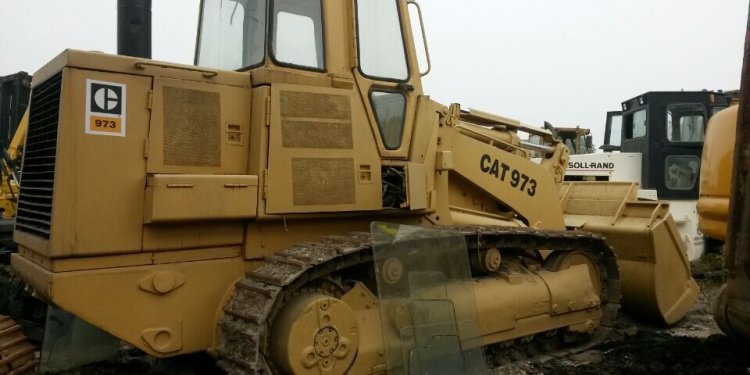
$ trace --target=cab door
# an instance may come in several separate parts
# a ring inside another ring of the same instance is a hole
[[[654,114],[660,117],[652,120],[652,124],[659,127],[662,132],[654,132],[658,134],[664,134],[655,143],[655,149],[651,150],[652,159],[648,162],[653,170],[654,184],[658,192],[660,199],[679,200],[697,200],[699,195],[699,187],[698,183],[703,142],[708,115],[706,103],[701,101],[698,97],[690,100],[671,101],[667,99]]]
[[[600,148],[606,152],[616,151],[620,150],[622,135],[622,111],[608,111],[607,115],[605,128],[604,143]]]
[[[413,40],[406,3],[402,0],[354,0],[355,30],[357,35],[356,56],[356,65],[353,69],[356,84],[367,112],[378,146],[379,152],[384,159],[407,159],[418,99],[422,92],[421,78],[415,57]]]

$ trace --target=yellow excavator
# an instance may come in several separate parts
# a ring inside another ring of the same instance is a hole
[[[28,111],[26,111],[19,124],[7,149],[2,149],[2,172],[0,176],[0,209],[3,219],[14,219],[16,212],[17,200],[19,192],[19,182],[20,160],[28,126]]]
[[[126,49],[122,56],[66,50],[35,73],[14,239],[19,249],[11,264],[37,296],[154,356],[167,357],[207,350],[228,373],[363,374],[455,371],[486,366],[485,356],[501,357],[512,344],[520,347],[540,339],[553,347],[612,325],[620,303],[626,310],[662,323],[675,323],[688,312],[699,293],[666,203],[637,201],[637,184],[597,182],[563,184],[570,150],[548,131],[493,114],[435,102],[423,92],[421,78],[430,68],[418,64],[414,36],[424,36],[419,5],[412,1],[356,0],[315,1],[203,0],[195,66],[155,61]],[[529,133],[543,139],[544,146],[523,141]],[[543,154],[538,163],[529,159],[531,150]]]
[[[0,232],[8,233],[8,237],[12,237],[12,220],[15,216],[18,192],[18,186],[19,172],[21,161],[22,150],[28,124],[28,109],[31,81],[32,77],[23,71],[12,75],[0,77],[0,211],[2,215],[0,226],[9,227],[8,231],[0,228]],[[10,222],[10,226],[3,224]]]
[[[31,81],[31,77],[23,71],[0,78],[0,210],[1,214],[0,221],[0,311],[10,316],[0,315],[0,373],[22,374],[32,372],[35,367],[35,348],[27,339],[20,325],[11,318],[25,314],[28,301],[39,304],[23,292],[24,284],[14,276],[9,264],[11,254],[15,249],[12,239],[19,187],[18,180],[23,146],[28,126],[28,109]]]

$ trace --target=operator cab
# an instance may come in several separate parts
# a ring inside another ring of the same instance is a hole
[[[417,100],[422,92],[421,78],[429,69],[429,60],[425,72],[419,70],[425,57],[417,53],[414,47],[410,19],[418,5],[400,0],[352,0],[343,7],[337,2],[326,2],[319,0],[202,0],[195,59],[195,65],[226,70],[246,71],[251,74],[253,87],[287,84],[350,89],[366,103],[364,109],[376,135],[380,153],[384,159],[406,159],[409,150],[412,125],[417,108]],[[353,13],[350,17],[342,17],[341,11]],[[424,36],[419,30],[420,23],[413,35]],[[307,103],[318,106],[322,103]]]
[[[267,112],[267,128],[255,127],[256,133],[267,132],[268,146],[267,151],[253,150],[263,154],[254,172],[265,173],[264,182],[268,185],[265,211],[269,214],[340,211],[355,211],[409,207],[413,210],[424,208],[426,203],[407,199],[406,189],[412,137],[416,128],[417,112],[435,111],[423,97],[421,78],[430,71],[419,7],[415,2],[403,0],[202,0],[195,63],[202,67],[246,72],[250,75],[253,117],[260,118]],[[424,174],[414,166],[411,172],[415,181],[423,179],[413,174]],[[294,192],[295,202],[288,201],[289,192]],[[422,47],[419,55],[415,46],[419,41]],[[412,17],[417,21],[412,31]]]
[[[732,100],[731,94],[722,92],[704,91],[682,92],[648,92],[626,101],[622,103],[622,111],[608,112],[603,149],[605,152],[618,151],[625,153],[638,153],[642,154],[641,177],[642,189],[656,190],[659,198],[669,200],[696,200],[699,194],[698,178],[706,124],[712,115],[729,106]]]

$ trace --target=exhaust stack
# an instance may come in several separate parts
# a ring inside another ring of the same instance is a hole
[[[151,14],[151,0],[118,0],[117,33],[117,54],[150,59],[151,57],[151,31],[152,27]]]

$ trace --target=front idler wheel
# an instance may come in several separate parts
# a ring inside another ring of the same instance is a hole
[[[355,359],[359,341],[359,330],[355,314],[346,303],[336,298],[322,294],[295,296],[283,309],[275,320],[271,332],[271,357],[276,365],[287,373],[301,375],[316,375],[324,373],[334,375],[345,374]]]

